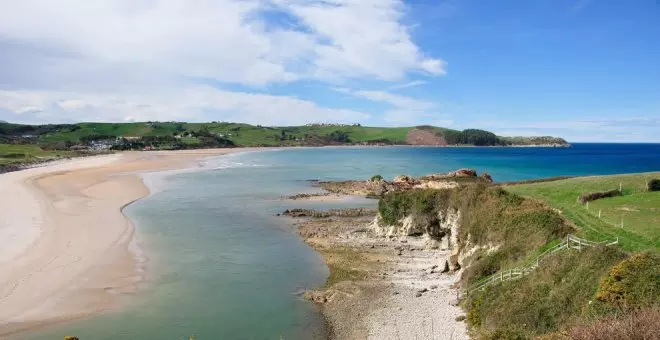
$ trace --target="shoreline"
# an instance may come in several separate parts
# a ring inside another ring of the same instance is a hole
[[[7,236],[0,240],[0,286],[0,337],[19,334],[45,326],[82,318],[120,307],[122,296],[135,292],[144,275],[139,253],[134,253],[135,225],[123,212],[124,208],[149,195],[151,191],[141,174],[192,168],[203,158],[228,154],[264,150],[260,148],[234,148],[174,151],[130,152],[60,161],[43,166],[0,175],[0,183],[5,191],[0,199],[0,213],[4,218],[0,225],[0,235]]]
[[[321,255],[330,271],[330,276],[323,287],[306,292],[304,297],[318,306],[328,326],[329,339],[357,339],[390,340],[410,339],[429,340],[443,338],[468,339],[466,326],[460,317],[465,317],[464,311],[457,305],[457,290],[452,286],[460,279],[460,274],[445,273],[440,266],[450,253],[449,250],[429,249],[426,244],[427,239],[416,237],[385,237],[374,232],[370,226],[375,216],[364,216],[352,217],[335,216],[329,217],[293,217],[292,222],[305,243]]]

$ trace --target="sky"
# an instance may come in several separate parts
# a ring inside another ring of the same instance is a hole
[[[510,136],[550,135],[563,137],[572,142],[660,142],[660,0],[446,0],[20,0],[0,0],[0,120],[20,123],[119,122],[142,121],[226,121],[279,126],[312,123],[358,123],[371,126],[400,126],[433,125],[458,129],[479,128]]]

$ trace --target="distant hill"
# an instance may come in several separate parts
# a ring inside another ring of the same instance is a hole
[[[569,146],[564,139],[552,137],[500,137],[488,131],[470,129],[461,131],[438,127],[429,126],[385,128],[335,124],[314,124],[303,126],[277,127],[256,126],[247,124],[221,122],[199,123],[169,122],[140,122],[138,123],[95,123],[27,125],[0,123],[0,143],[19,143],[36,144],[52,148],[91,147],[122,149],[176,149],[214,147],[291,146],[358,145],[426,145],[449,146],[457,145],[476,146],[534,146],[538,145]]]

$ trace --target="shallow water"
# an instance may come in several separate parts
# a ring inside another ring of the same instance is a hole
[[[289,219],[274,216],[286,208],[299,207],[321,208],[377,205],[375,201],[359,199],[331,202],[285,201],[278,199],[283,195],[315,191],[309,180],[364,179],[378,173],[388,178],[401,174],[420,175],[469,167],[488,172],[498,181],[506,181],[565,175],[609,174],[660,170],[660,145],[597,145],[579,144],[570,149],[522,148],[348,148],[292,149],[229,155],[207,160],[203,170],[148,177],[147,181],[155,190],[153,195],[128,207],[125,212],[137,225],[140,249],[148,255],[146,278],[139,292],[126,298],[131,301],[121,310],[53,327],[21,337],[27,339],[59,339],[70,333],[85,339],[187,339],[191,334],[201,339],[309,339],[323,334],[323,322],[316,308],[298,297],[297,292],[322,285],[327,277],[327,270],[318,254],[306,246],[292,230]]]

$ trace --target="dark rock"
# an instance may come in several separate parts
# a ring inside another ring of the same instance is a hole
[[[431,285],[430,288],[431,289],[433,290],[438,288],[438,285]]]
[[[466,320],[466,316],[462,315],[455,318],[457,319],[454,319],[458,322],[462,322]]]
[[[415,294],[415,297],[421,297],[422,295],[422,293],[418,292]]]
[[[444,266],[441,272],[442,273],[448,273],[450,270],[449,262],[447,261],[445,261]]]

